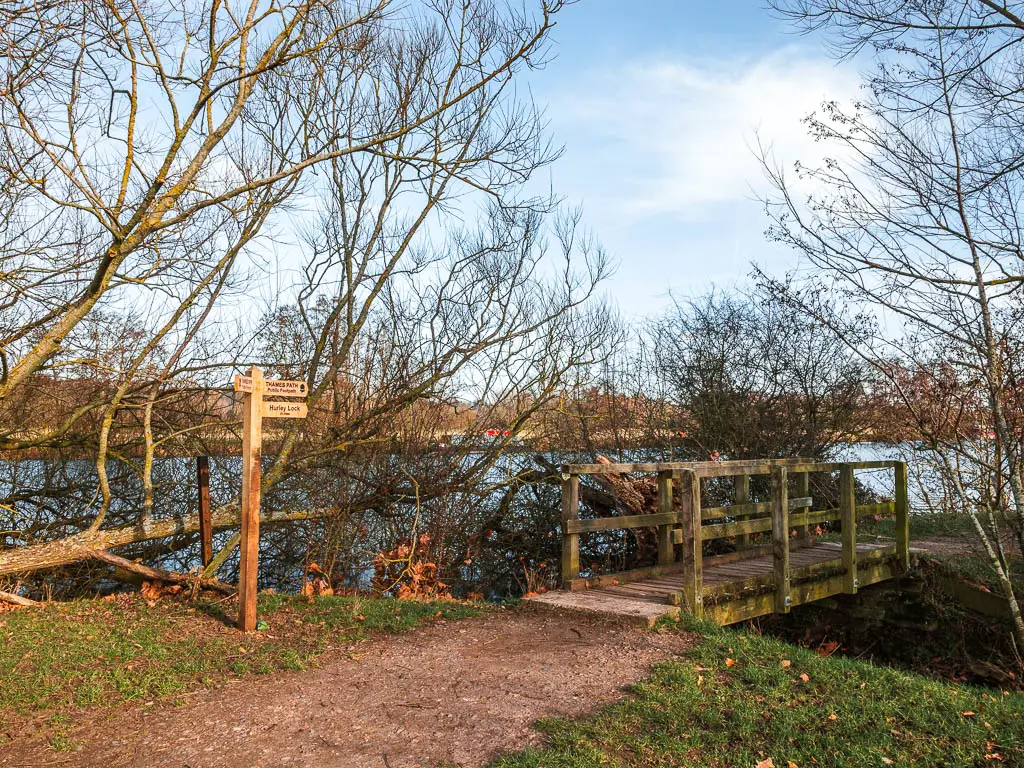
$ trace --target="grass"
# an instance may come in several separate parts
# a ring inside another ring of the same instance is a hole
[[[556,768],[696,766],[711,768],[770,766],[781,768],[872,766],[945,766],[1024,765],[1024,696],[942,683],[912,674],[837,657],[825,657],[778,640],[700,624],[703,640],[686,659],[659,664],[650,679],[635,686],[629,699],[596,715],[576,721],[556,719],[542,721],[539,726],[549,735],[548,746],[504,757],[493,768]]]
[[[463,618],[483,610],[479,605],[455,602],[431,603],[368,598],[324,597],[309,599],[262,594],[259,599],[259,617],[269,622],[270,630],[246,636],[226,624],[220,604],[162,600],[151,604],[128,594],[114,601],[88,600],[53,604],[41,609],[23,609],[0,614],[0,715],[54,712],[54,750],[69,749],[59,723],[62,709],[173,696],[249,674],[304,669],[329,650],[343,649],[375,633],[401,632],[429,620]]]
[[[1001,588],[997,572],[987,557],[977,554],[970,553],[953,556],[930,556],[941,562],[945,568],[951,575],[973,582],[986,585],[1001,592]],[[1024,560],[1016,556],[1011,556],[1009,562],[1010,578],[1016,593],[1021,597],[1020,591],[1024,586]]]
[[[940,537],[975,542],[975,530],[972,522],[968,516],[963,514],[928,514],[910,516],[910,532],[911,546],[917,541]],[[952,555],[933,553],[929,556],[941,561],[952,575],[992,587],[998,585],[998,576],[985,555],[973,552],[965,552]],[[874,542],[880,539],[895,540],[895,518],[884,518],[877,520],[866,518],[857,522],[858,542]],[[1024,559],[1013,557],[1011,561],[1011,577],[1016,585],[1024,584]],[[817,538],[827,541],[840,541],[840,533],[827,533]]]

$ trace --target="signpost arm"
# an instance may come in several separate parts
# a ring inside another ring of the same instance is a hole
[[[264,379],[262,370],[255,366],[249,369],[248,375],[252,381],[252,391],[243,395],[243,456],[241,502],[241,528],[238,615],[238,628],[246,632],[254,631],[256,624],[256,612],[260,503],[261,490],[262,422]]]

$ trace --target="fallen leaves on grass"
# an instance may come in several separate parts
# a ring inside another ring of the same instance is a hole
[[[172,584],[167,584],[157,581],[143,581],[140,590],[140,596],[147,601],[147,603],[151,608],[155,603],[155,601],[167,596],[175,596],[181,594],[186,589],[182,585]]]
[[[308,563],[306,570],[306,574],[300,591],[301,595],[308,597],[319,596],[331,596],[335,594],[330,582],[329,577],[317,563]]]

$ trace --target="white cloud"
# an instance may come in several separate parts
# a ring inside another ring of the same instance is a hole
[[[556,172],[560,188],[571,196],[584,198],[588,212],[642,218],[666,214],[688,220],[707,219],[711,208],[749,199],[765,182],[755,151],[758,141],[771,146],[776,158],[788,165],[797,159],[810,164],[821,159],[824,148],[809,138],[802,120],[826,99],[849,103],[857,96],[860,79],[853,67],[838,67],[831,61],[790,46],[754,60],[735,57],[717,60],[691,61],[684,57],[635,62],[620,68],[582,74],[570,92],[554,96],[550,110],[556,135],[567,144],[566,166]]]

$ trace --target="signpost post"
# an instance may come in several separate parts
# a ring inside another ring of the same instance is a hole
[[[243,423],[240,562],[237,627],[246,632],[254,631],[256,624],[256,607],[261,489],[262,418],[306,418],[308,405],[304,402],[264,401],[266,395],[284,397],[306,397],[307,385],[303,381],[265,380],[262,369],[252,366],[245,376],[239,375],[234,376],[234,390],[242,393]]]

